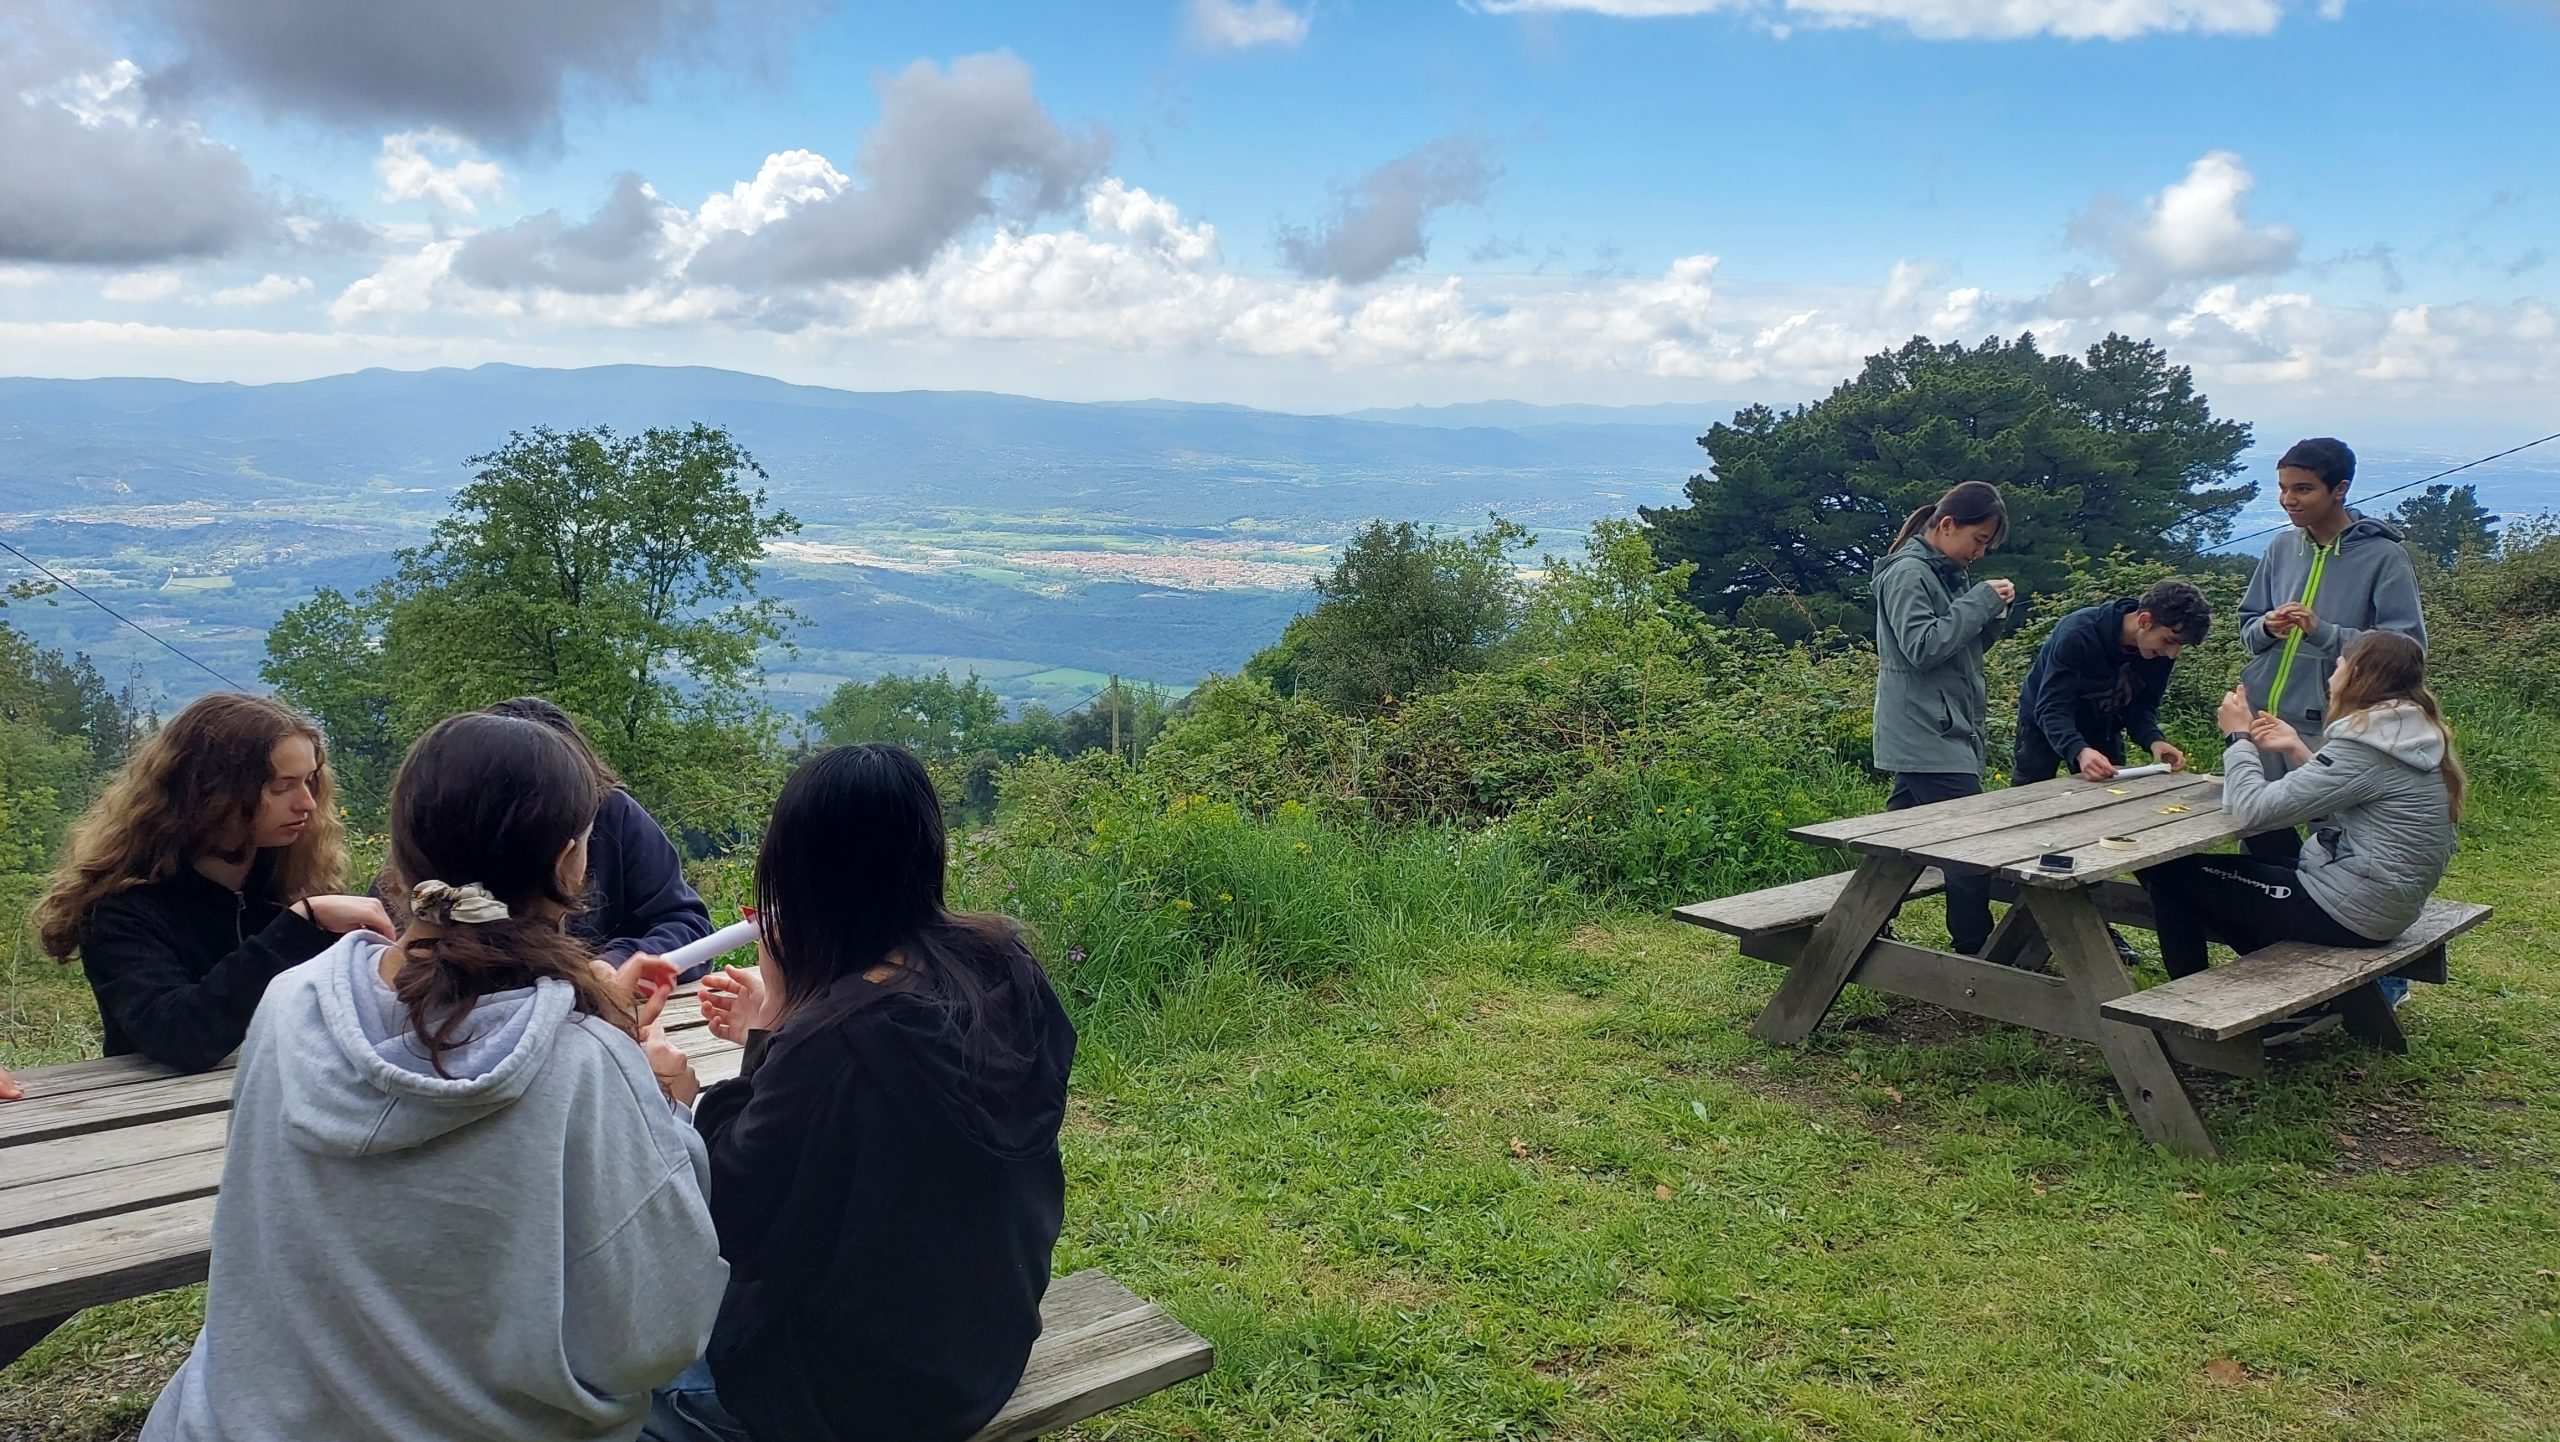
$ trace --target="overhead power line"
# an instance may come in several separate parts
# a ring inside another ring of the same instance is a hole
[[[0,547],[56,584],[87,601],[119,622],[234,690],[248,690],[156,633],[144,627],[35,559],[5,539],[0,539]]]
[[[2560,438],[2559,431],[2447,469],[2425,477],[2363,496],[2359,500],[2374,500],[2425,485],[2443,478]],[[2287,529],[2290,523],[2284,523],[2234,538],[2222,544],[2232,545]]]

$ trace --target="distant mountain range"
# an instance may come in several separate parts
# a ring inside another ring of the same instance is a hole
[[[380,371],[262,387],[153,380],[0,380],[0,532],[239,681],[254,679],[265,628],[319,585],[358,586],[385,572],[392,549],[416,542],[470,475],[465,460],[530,427],[724,425],[754,454],[805,531],[767,566],[767,587],[807,615],[798,655],[774,657],[777,703],[802,707],[844,678],[937,667],[982,671],[1011,699],[1068,703],[1113,674],[1178,685],[1239,665],[1311,599],[1306,585],[1331,549],[1372,516],[1472,527],[1495,509],[1564,544],[1594,519],[1674,498],[1697,463],[1700,422],[1663,408],[1481,406],[1350,417],[1159,401],[1081,405],[986,393],[854,393],[711,369],[622,366],[564,371],[492,365],[469,370]],[[13,607],[12,623],[135,669],[149,691],[182,700],[209,680],[90,607]]]

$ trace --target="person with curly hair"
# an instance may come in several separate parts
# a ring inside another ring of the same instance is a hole
[[[35,911],[40,944],[59,963],[79,960],[97,998],[106,1056],[137,1053],[184,1071],[209,1070],[241,1045],[268,981],[356,930],[391,935],[391,920],[377,899],[336,893],[347,858],[324,739],[311,719],[273,698],[218,691],[197,699],[136,747],[115,779],[81,819]]]

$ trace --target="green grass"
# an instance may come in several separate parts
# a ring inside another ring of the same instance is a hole
[[[1294,841],[1187,815],[1115,845],[1141,854],[1077,879],[1014,870],[1026,913],[1105,891],[1145,917],[1073,933],[1085,943],[1148,933],[1221,958],[1184,974],[1059,971],[1107,993],[1141,973],[1153,1005],[1088,1017],[1067,1137],[1069,1215],[1058,1268],[1102,1265],[1218,1343],[1215,1373],[1086,1425],[1106,1438],[2546,1438],[2560,1435],[2560,994],[2549,965],[2560,909],[2547,867],[2560,822],[2514,814],[2475,826],[2445,891],[2500,910],[2455,950],[2451,985],[2419,989],[2404,1015],[2413,1050],[2396,1058],[2325,1040],[2263,1084],[2211,1081],[2199,1089],[2227,1161],[2180,1161],[2141,1144],[2093,1051],[1853,991],[1806,1050],[1764,1047],[1743,1031],[1777,978],[1715,936],[1660,921],[1488,904],[1504,856]],[[179,1293],[95,1311],[0,1378],[0,1437],[120,1437],[183,1348],[197,1298]],[[1248,866],[1304,903],[1224,918],[1210,906]],[[28,1059],[25,1018],[73,977],[13,976],[7,1057]],[[1066,914],[1041,922],[1063,955]]]

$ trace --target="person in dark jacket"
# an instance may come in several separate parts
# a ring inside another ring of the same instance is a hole
[[[2124,763],[2126,735],[2173,771],[2184,767],[2186,758],[2161,732],[2157,715],[2173,668],[2184,647],[2202,642],[2211,627],[2211,608],[2194,585],[2181,580],[2163,580],[2136,599],[2122,599],[2074,611],[2058,624],[2039,652],[2020,695],[2013,758],[2013,785],[2050,780],[2060,768],[2088,781],[2110,780]]]
[[[604,961],[618,967],[635,955],[658,956],[709,934],[713,928],[707,907],[683,874],[681,856],[668,835],[634,797],[560,707],[541,697],[518,697],[487,708],[487,713],[538,721],[570,740],[595,774],[604,797],[589,840],[587,905],[570,919],[569,932],[592,945]],[[678,978],[689,982],[702,974],[699,969]]]
[[[210,1069],[239,1047],[269,981],[357,930],[391,934],[390,918],[375,898],[333,894],[347,860],[322,736],[312,721],[274,698],[217,692],[198,699],[137,746],[116,778],[79,822],[35,912],[41,945],[58,962],[79,959],[97,998],[106,1056],[137,1053],[184,1071]]]
[[[903,748],[872,744],[831,749],[803,764],[782,790],[756,866],[760,964],[714,974],[703,983],[702,1012],[714,1033],[746,1045],[741,1076],[700,1095],[694,1115],[710,1149],[710,1209],[732,1274],[704,1363],[661,1391],[643,1438],[664,1442],[819,1442],[823,1439],[966,1439],[1012,1396],[1040,1327],[1039,1309],[1062,1221],[1064,1180],[1058,1143],[1076,1034],[1016,924],[1002,917],[954,914],[945,907],[946,842],[940,802],[922,764]],[[691,1074],[683,1054],[658,1040],[651,1060],[681,1099]]]

